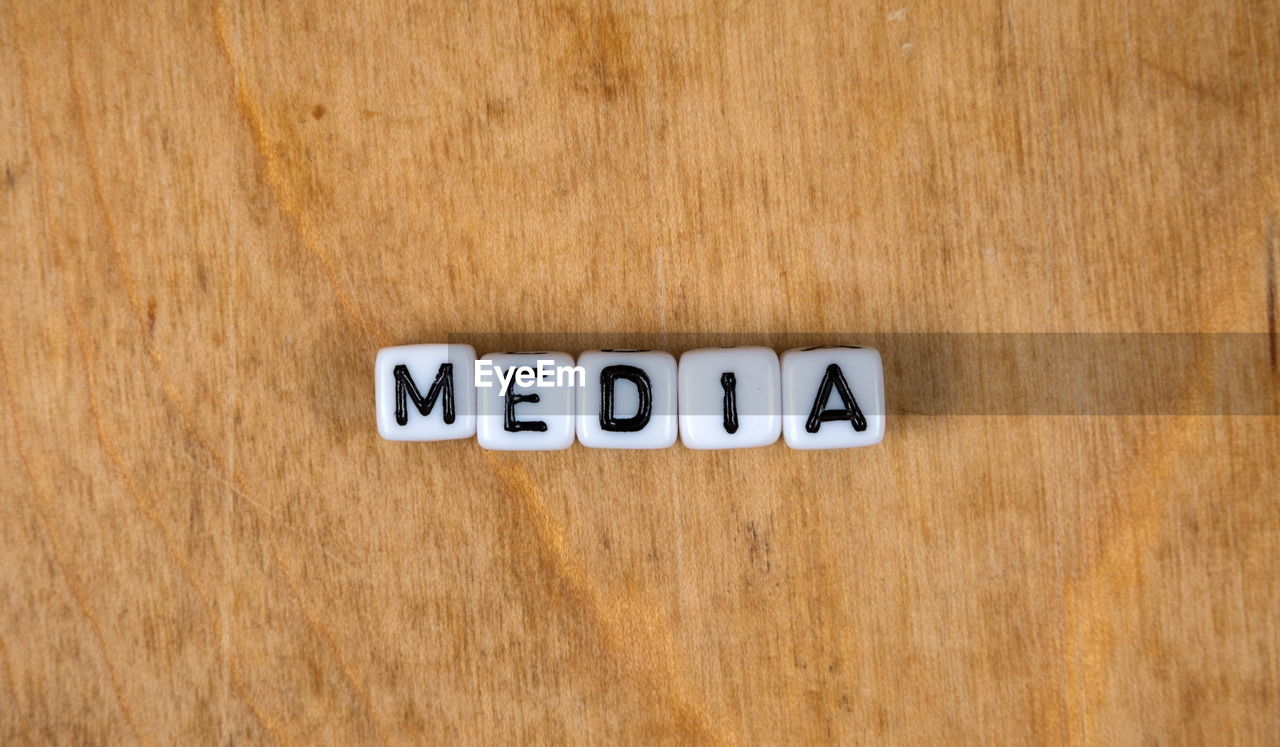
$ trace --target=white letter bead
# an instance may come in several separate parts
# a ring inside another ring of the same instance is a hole
[[[572,445],[575,436],[573,387],[567,383],[558,387],[553,376],[549,386],[540,386],[536,376],[540,361],[553,368],[575,365],[572,356],[561,352],[537,352],[533,353],[499,353],[486,355],[482,358],[501,371],[502,380],[509,380],[509,387],[504,395],[500,393],[502,384],[497,375],[488,377],[493,386],[476,388],[477,406],[477,436],[480,447],[491,450],[562,450]]]
[[[433,441],[468,438],[476,434],[476,397],[472,379],[476,352],[470,345],[419,344],[384,348],[377,353],[375,365],[375,395],[377,428],[384,439],[396,441]]]
[[[783,397],[783,432],[786,443],[794,449],[830,449],[873,445],[881,441],[884,434],[885,410],[881,356],[875,349],[834,346],[788,350],[781,357]]]
[[[672,446],[677,439],[677,366],[674,356],[660,351],[598,350],[581,353],[577,364],[585,371],[585,385],[577,390],[577,438],[584,446],[599,448],[632,449],[657,449]]]
[[[774,350],[764,347],[740,347],[736,348],[708,348],[689,351],[680,356],[678,373],[679,426],[681,442],[690,449],[727,449],[766,446],[778,440],[781,430],[781,379],[779,359]]]

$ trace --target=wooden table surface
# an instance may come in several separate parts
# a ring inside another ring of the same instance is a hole
[[[1241,333],[1269,342],[1274,386],[1280,154],[1280,9],[1273,0],[862,2],[551,2],[7,2],[0,10],[0,478],[0,743],[805,742],[1275,743],[1280,737],[1280,416],[1202,412],[920,412],[893,383],[914,365],[894,356],[893,333]],[[892,411],[883,445],[854,451],[796,452],[781,445],[742,451],[484,453],[474,442],[384,443],[374,431],[372,361],[380,346],[449,340],[534,339],[552,333],[602,340],[648,336],[674,352],[711,338],[884,334]]]

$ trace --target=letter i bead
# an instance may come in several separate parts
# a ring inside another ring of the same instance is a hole
[[[764,446],[776,442],[781,433],[781,378],[779,358],[773,350],[765,347],[740,347],[736,348],[707,348],[688,351],[679,359],[678,380],[680,439],[686,447],[694,449],[731,449]]]

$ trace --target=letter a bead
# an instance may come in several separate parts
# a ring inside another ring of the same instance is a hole
[[[786,443],[794,449],[831,449],[873,445],[883,440],[885,415],[882,366],[880,354],[875,349],[840,346],[791,349],[781,356],[782,386],[782,429]]]

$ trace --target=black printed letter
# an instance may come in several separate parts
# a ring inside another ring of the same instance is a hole
[[[817,395],[806,423],[805,430],[810,433],[818,433],[822,422],[842,420],[851,420],[853,429],[858,432],[866,431],[867,425],[866,419],[855,400],[839,366],[831,363],[826,370]],[[823,410],[831,393],[833,384],[839,394],[845,409],[833,410]]]
[[[547,431],[548,427],[545,421],[519,421],[515,419],[514,407],[521,402],[539,403],[540,399],[539,394],[517,394],[509,390],[505,398],[504,430],[511,432],[527,431],[542,432]]]
[[[453,424],[455,420],[453,381],[453,363],[442,363],[425,399],[422,397],[405,365],[396,365],[393,370],[396,388],[396,396],[395,418],[398,425],[404,426],[408,423],[407,399],[412,399],[414,405],[424,417],[429,415],[438,396],[443,392],[443,420],[445,424]]]
[[[627,365],[613,365],[603,368],[600,375],[601,387],[601,411],[599,417],[600,426],[604,431],[627,432],[641,431],[648,423],[651,417],[652,385],[644,371],[636,367]],[[639,402],[636,414],[628,418],[615,418],[613,413],[614,405],[614,388],[618,379],[624,379],[632,382],[637,387]]]
[[[738,417],[736,403],[736,378],[733,372],[724,372],[721,377],[721,385],[724,390],[723,411],[723,420],[724,430],[730,434],[734,434],[738,429]]]

